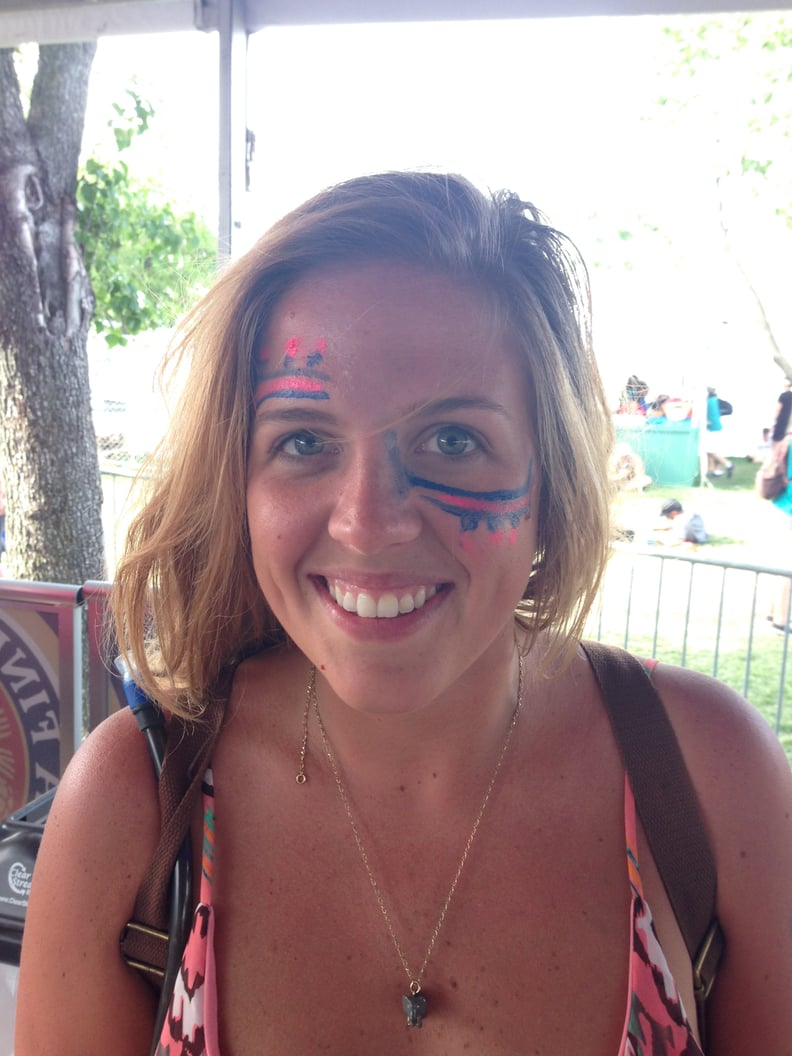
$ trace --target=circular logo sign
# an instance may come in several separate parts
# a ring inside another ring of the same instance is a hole
[[[29,896],[32,878],[32,872],[28,870],[27,866],[21,862],[13,862],[10,867],[8,875],[8,882],[9,888],[13,894],[27,902]]]
[[[48,669],[45,647],[52,644],[57,650],[57,633],[47,614],[20,610],[18,623],[5,609],[0,615],[0,820],[56,785],[60,771],[60,733],[59,700]]]

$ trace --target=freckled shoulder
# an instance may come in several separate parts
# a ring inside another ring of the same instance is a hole
[[[131,916],[138,887],[154,849],[160,825],[156,786],[144,739],[126,708],[100,725],[78,751],[61,780],[38,855],[26,921],[17,1010],[16,1052],[70,1056],[106,1048],[107,1038],[114,1037],[114,1052],[131,1056],[148,1048],[153,1019],[153,992],[122,963],[118,943],[122,927]]]
[[[265,650],[244,660],[236,670],[229,700],[225,728],[257,724],[262,716],[274,717],[284,706],[292,713],[295,696],[302,694],[306,685],[311,664],[297,648],[277,648]]]

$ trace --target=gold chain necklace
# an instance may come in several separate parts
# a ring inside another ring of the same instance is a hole
[[[375,895],[389,935],[400,962],[409,980],[409,994],[402,997],[402,1007],[407,1019],[407,1025],[421,1028],[427,1005],[427,997],[421,992],[423,976],[442,927],[505,757],[523,702],[524,674],[523,656],[518,654],[518,683],[517,700],[499,754],[438,918],[431,934],[421,966],[416,974],[410,967],[396,933],[382,893],[371,868],[368,856],[352,811],[348,794],[332,750],[319,708],[316,686],[316,667],[312,666],[307,689],[299,769],[296,779],[298,784],[306,783],[305,764],[310,706],[314,708],[327,758],[364,867]]]

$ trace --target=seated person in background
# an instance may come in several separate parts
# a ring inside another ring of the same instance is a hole
[[[686,513],[678,499],[670,499],[663,503],[661,510],[661,517],[670,521],[670,526],[673,536],[672,545],[679,543],[690,543],[699,544],[708,542],[708,536],[701,515],[695,512]]]
[[[610,477],[619,491],[634,491],[641,492],[652,482],[652,478],[646,474],[644,462],[628,443],[620,443],[615,445],[610,461],[609,470]]]
[[[670,400],[670,396],[666,394],[661,394],[647,407],[646,416],[647,424],[659,425],[667,422],[666,403]]]

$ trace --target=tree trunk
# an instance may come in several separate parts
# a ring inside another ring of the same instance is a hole
[[[92,421],[86,340],[94,306],[93,292],[74,238],[75,192],[89,77],[96,43],[42,46],[28,114],[24,113],[11,49],[0,49],[0,409],[0,455],[6,502],[7,574],[14,578],[77,584],[105,575],[101,514],[101,489],[96,442]]]

